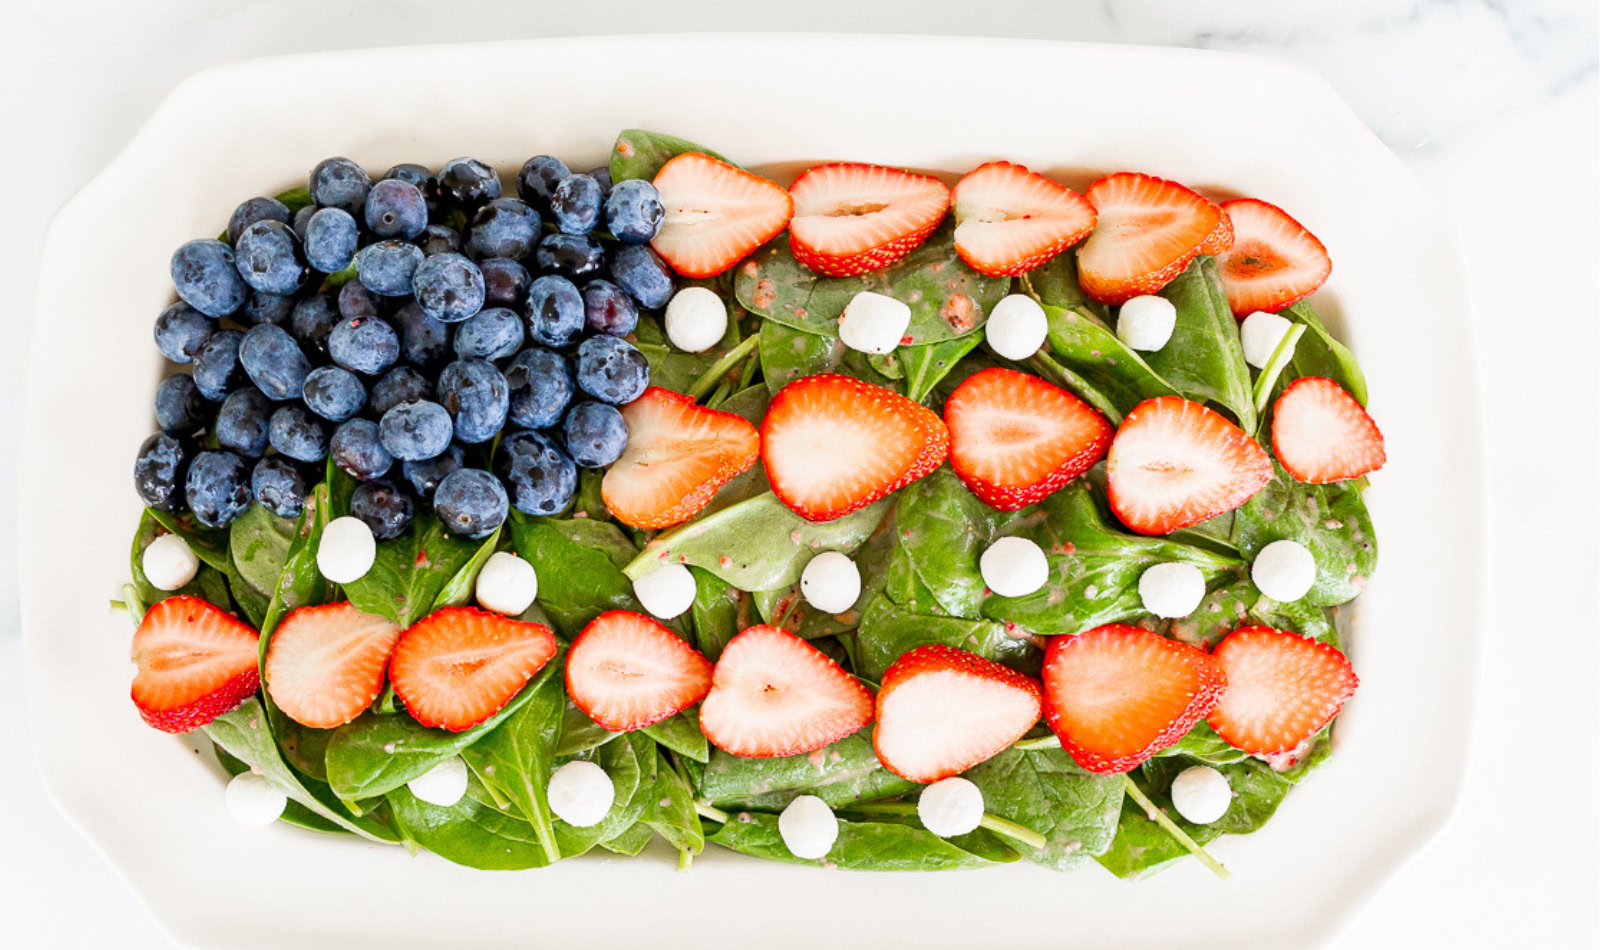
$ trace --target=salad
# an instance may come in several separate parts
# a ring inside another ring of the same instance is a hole
[[[155,342],[174,367],[154,395],[158,430],[140,446],[133,477],[144,507],[118,609],[133,619],[134,707],[153,728],[206,734],[229,775],[225,805],[240,821],[359,836],[486,870],[539,867],[595,850],[637,856],[659,838],[685,868],[709,845],[772,860],[863,870],[946,870],[1025,860],[1060,871],[1091,863],[1132,878],[1192,855],[1225,878],[1205,844],[1262,827],[1293,787],[1330,756],[1335,717],[1358,686],[1334,619],[1374,573],[1377,541],[1361,494],[1386,457],[1358,365],[1306,301],[1332,270],[1322,243],[1282,209],[1253,197],[1217,203],[1180,184],[1132,171],[1102,176],[1081,193],[1009,161],[984,163],[955,182],[867,163],[821,163],[783,187],[700,145],[631,129],[619,135],[609,166],[578,174],[551,156],[531,158],[510,182],[474,158],[370,173],[345,157],[318,163],[304,188],[242,202],[219,237],[186,242],[171,258],[178,300],[156,319]]]

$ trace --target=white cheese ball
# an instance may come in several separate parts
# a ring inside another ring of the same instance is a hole
[[[1272,542],[1261,549],[1251,567],[1251,579],[1263,595],[1280,602],[1292,602],[1304,597],[1315,583],[1317,570],[1314,558],[1308,549],[1295,541],[1285,539]]]
[[[1005,297],[992,308],[985,326],[985,337],[992,350],[1001,357],[1015,361],[1025,360],[1035,354],[1043,344],[1047,335],[1047,318],[1042,306],[1031,297],[1023,294],[1012,294]]]
[[[466,793],[468,782],[468,768],[460,756],[452,756],[436,765],[425,773],[407,782],[407,789],[419,800],[441,807],[454,806]]]
[[[175,534],[163,534],[152,541],[143,552],[141,567],[147,579],[155,588],[165,591],[175,591],[193,581],[199,568],[200,561],[184,538]]]
[[[833,812],[821,798],[813,795],[801,795],[792,801],[779,815],[779,830],[785,845],[795,857],[811,860],[823,858],[838,838],[838,822]]]
[[[509,616],[517,616],[527,610],[537,596],[538,586],[537,574],[531,563],[509,552],[495,552],[485,562],[475,582],[475,597],[479,605],[487,610]]]
[[[1141,574],[1138,585],[1139,593],[1145,610],[1161,618],[1185,618],[1198,607],[1206,592],[1205,577],[1195,565],[1179,562],[1168,562],[1153,565]]]
[[[1246,362],[1256,368],[1265,368],[1283,338],[1292,328],[1292,323],[1278,314],[1259,311],[1249,314],[1240,325],[1241,342]]]
[[[1203,765],[1195,765],[1185,769],[1176,776],[1170,790],[1170,797],[1175,808],[1186,821],[1198,825],[1209,824],[1221,819],[1231,805],[1232,793],[1227,778],[1217,769]]]
[[[633,582],[634,594],[646,611],[660,619],[667,620],[681,615],[692,606],[696,592],[696,586],[693,576],[687,567],[680,563],[671,563],[656,568]]]
[[[567,763],[556,770],[550,780],[547,792],[549,807],[554,814],[573,827],[590,827],[604,820],[611,809],[615,793],[614,783],[603,768],[590,761],[576,760]]]
[[[1122,305],[1118,312],[1116,331],[1119,339],[1131,349],[1142,351],[1158,351],[1168,343],[1174,331],[1177,316],[1175,306],[1168,299],[1155,295],[1144,295],[1131,298]]]
[[[271,824],[279,818],[285,810],[288,800],[286,794],[263,776],[252,771],[245,771],[233,777],[225,788],[225,804],[232,817],[242,824],[254,828],[264,827]]]
[[[856,294],[846,306],[839,322],[840,338],[851,349],[871,354],[885,354],[893,352],[903,338],[909,326],[911,312],[908,305],[889,296],[868,291],[864,291]]]
[[[332,520],[323,530],[317,552],[317,565],[323,576],[334,583],[350,583],[364,576],[374,564],[377,543],[370,528],[364,521],[352,516],[345,516]]]
[[[668,303],[665,313],[665,329],[670,342],[679,349],[689,352],[702,352],[717,344],[727,332],[727,308],[717,293],[705,287],[691,286],[677,291]]]
[[[986,549],[980,557],[980,573],[985,583],[994,594],[1007,597],[1021,597],[1032,593],[1044,586],[1048,579],[1049,567],[1045,554],[1037,544],[1026,538],[1009,536],[998,539]]]
[[[839,552],[829,551],[818,554],[809,561],[803,570],[800,581],[801,593],[810,606],[827,614],[839,614],[851,609],[860,595],[861,581],[859,570],[853,560]]]
[[[936,782],[924,789],[917,802],[918,816],[926,830],[940,837],[948,838],[968,833],[978,828],[984,812],[984,803],[981,790],[970,780],[960,777],[949,777]]]

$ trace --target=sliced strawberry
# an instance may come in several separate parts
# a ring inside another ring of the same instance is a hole
[[[266,689],[275,704],[292,720],[313,728],[331,729],[355,718],[377,697],[383,686],[385,672],[401,629],[386,618],[362,612],[348,602],[298,608],[286,615],[271,636],[263,668]]]
[[[911,252],[929,236],[943,218],[950,199],[949,189],[938,179],[883,166],[858,163],[829,163],[806,169],[790,187],[795,213],[790,225],[791,249],[796,259],[816,273],[828,276],[852,276],[883,268]]]
[[[1270,457],[1250,436],[1215,412],[1198,403],[1166,395],[1139,403],[1126,417],[1111,442],[1107,463],[1108,493],[1111,508],[1127,527],[1145,535],[1165,534],[1239,507],[1271,479],[1274,473]]]
[[[658,387],[649,387],[639,398],[621,409],[629,437],[624,453],[608,470],[602,481],[602,497],[610,513],[623,523],[642,529],[659,529],[685,521],[709,503],[721,486],[755,464],[761,446],[756,428],[741,416],[700,406],[693,397]]]
[[[1216,257],[1231,248],[1235,240],[1235,235],[1231,218],[1224,207],[1216,227],[1201,244],[1198,251],[1200,255]]]
[[[677,273],[698,279],[723,273],[784,229],[794,209],[789,194],[776,183],[700,153],[686,151],[663,164],[653,182],[665,209],[663,224],[651,245]]]
[[[1103,773],[1126,772],[1181,738],[1220,700],[1226,680],[1221,666],[1200,649],[1128,624],[1107,624],[1081,634],[1051,637],[1042,669],[1046,722],[1076,763],[1087,770]]]
[[[1381,468],[1386,460],[1383,436],[1368,413],[1353,396],[1333,380],[1321,377],[1303,377],[1288,384],[1274,405],[1271,433],[1273,452],[1286,470],[1300,482],[1320,484],[1356,478]]]
[[[709,741],[723,751],[746,757],[775,757],[811,752],[857,732],[873,719],[873,698],[871,692],[826,655],[795,635],[774,626],[760,625],[745,629],[728,642],[714,668],[711,689],[700,709],[701,728]]]
[[[1034,679],[966,650],[939,644],[921,646],[902,655],[885,671],[876,704],[875,751],[886,769],[907,780],[925,784],[958,774],[998,754],[1021,737],[1040,719],[1042,698],[1040,685]]]
[[[1013,163],[998,160],[979,166],[962,178],[951,192],[951,204],[957,225],[954,235],[956,253],[977,271],[992,276],[1018,275],[1039,266],[1084,238],[1095,226],[1096,212],[1086,199],[1059,183]]]
[[[440,608],[402,633],[390,664],[390,683],[412,717],[420,724],[459,733],[489,718],[510,701],[557,652],[557,641],[551,630],[542,624],[520,621],[473,607]]]
[[[1182,185],[1144,174],[1121,172],[1096,180],[1084,194],[1099,214],[1095,230],[1077,254],[1081,287],[1092,298],[1103,303],[1120,304],[1136,296],[1154,293],[1184,270],[1219,226],[1224,216],[1220,207]]]
[[[762,459],[774,493],[790,508],[810,521],[828,521],[855,511],[930,473],[946,459],[950,437],[939,415],[891,390],[838,374],[819,374],[787,384],[772,399],[760,430]]]
[[[688,643],[654,619],[631,611],[611,610],[591,621],[571,644],[564,673],[569,698],[592,720],[611,732],[631,731],[659,722],[702,700],[711,688],[712,664]]]
[[[1239,199],[1227,202],[1222,206],[1233,227],[1234,239],[1232,247],[1217,257],[1218,270],[1232,311],[1240,318],[1254,311],[1278,311],[1313,293],[1325,282],[1331,272],[1331,261],[1322,243],[1298,222],[1276,206],[1254,199]]]
[[[943,417],[950,433],[951,466],[978,498],[999,511],[1013,511],[1042,500],[1094,465],[1105,455],[1114,430],[1105,417],[1071,393],[1035,376],[1003,368],[988,368],[968,377],[948,396]]]
[[[1213,657],[1226,674],[1227,688],[1206,719],[1213,730],[1233,747],[1258,755],[1276,755],[1292,751],[1328,724],[1360,685],[1346,656],[1333,647],[1293,633],[1259,626],[1238,627],[1214,648]]]
[[[137,669],[130,694],[142,718],[153,728],[179,734],[203,726],[237,705],[258,689],[257,632],[231,615],[197,597],[180,594],[155,603],[146,612],[131,642],[131,658]]]

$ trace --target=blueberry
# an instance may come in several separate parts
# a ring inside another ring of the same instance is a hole
[[[340,425],[334,432],[329,445],[329,456],[340,469],[353,477],[364,481],[384,475],[392,467],[393,459],[380,442],[378,424],[366,419],[350,419]]]
[[[248,379],[238,357],[243,333],[233,330],[220,330],[212,334],[201,346],[194,359],[193,378],[203,397],[215,402],[220,401],[231,391]]]
[[[650,182],[640,179],[619,182],[612,190],[605,203],[605,218],[607,229],[620,241],[630,244],[645,244],[654,238],[660,230],[664,217],[664,208],[657,191]]]
[[[646,245],[625,245],[617,250],[612,259],[610,271],[613,280],[626,291],[645,309],[658,309],[665,306],[673,294],[673,280],[671,272],[656,252]]]
[[[364,207],[364,215],[367,228],[379,238],[399,238],[410,240],[421,234],[428,224],[428,207],[422,192],[414,184],[396,179],[385,179],[375,184],[367,194]]]
[[[251,198],[240,204],[230,216],[227,227],[227,239],[230,244],[237,244],[240,236],[249,225],[261,220],[271,220],[287,223],[291,221],[288,207],[276,199],[265,197]]]
[[[591,235],[574,235],[557,233],[545,235],[535,252],[535,265],[541,273],[552,273],[574,280],[600,275],[605,266],[605,247]]]
[[[403,241],[385,240],[366,246],[356,256],[357,273],[362,284],[375,293],[384,296],[403,296],[412,293],[412,277],[424,259],[424,252],[417,246]]]
[[[320,417],[332,422],[342,422],[357,414],[366,403],[367,395],[363,383],[352,373],[338,366],[326,366],[314,370],[307,376],[302,392],[302,398],[309,409]]]
[[[368,525],[377,540],[388,540],[397,537],[410,525],[413,515],[413,501],[390,479],[376,479],[362,483],[354,489],[350,500],[350,513]]]
[[[345,319],[369,318],[382,315],[385,305],[385,298],[379,296],[369,289],[358,279],[351,279],[340,287],[337,299],[337,307],[339,316]]]
[[[416,495],[425,503],[431,504],[439,482],[447,475],[462,468],[464,464],[464,452],[459,445],[452,443],[444,452],[432,458],[418,461],[403,461],[401,467],[402,476]]]
[[[402,461],[419,461],[435,457],[444,452],[451,443],[453,427],[449,413],[438,403],[427,401],[411,401],[394,406],[383,413],[379,425],[380,442],[391,456]]]
[[[575,174],[563,178],[551,192],[550,200],[551,214],[559,230],[564,234],[583,235],[594,229],[600,220],[602,197],[600,184],[587,175]]]
[[[600,184],[603,198],[608,197],[613,187],[613,183],[609,166],[603,165],[590,170],[586,174]]]
[[[415,270],[413,284],[415,300],[427,314],[446,323],[455,323],[466,319],[482,309],[485,296],[485,282],[481,271],[475,263],[460,254],[447,253],[425,258]]]
[[[469,157],[461,157],[446,162],[437,175],[435,196],[443,206],[457,208],[470,212],[481,204],[499,197],[502,192],[502,183],[497,173],[485,163]]]
[[[382,180],[398,180],[406,182],[425,192],[434,185],[434,175],[427,167],[413,163],[402,163],[393,166],[382,175]]]
[[[442,253],[459,253],[462,248],[462,241],[459,233],[453,228],[439,224],[430,224],[416,242],[426,257]]]
[[[461,468],[445,476],[439,483],[433,497],[434,510],[443,524],[453,534],[471,539],[482,538],[491,533],[503,523],[508,513],[508,499],[504,488],[494,475],[481,469]]]
[[[564,509],[576,493],[577,471],[575,464],[553,441],[538,432],[518,430],[505,435],[494,454],[494,468],[509,490],[511,503],[518,511],[533,515],[553,515]]]
[[[298,466],[284,456],[269,456],[258,461],[255,465],[250,479],[251,493],[257,502],[273,514],[286,518],[298,518],[302,512],[308,490],[307,479]]]
[[[302,299],[296,303],[290,317],[290,332],[300,344],[303,351],[319,362],[327,357],[327,338],[341,317],[334,297],[330,294],[319,294]],[[350,281],[359,287],[359,282]]]
[[[485,306],[497,306],[510,307],[520,311],[525,301],[532,277],[524,266],[517,261],[504,258],[489,258],[478,262],[485,281]]]
[[[213,239],[188,241],[173,254],[170,263],[170,273],[181,299],[206,316],[215,318],[232,314],[243,305],[249,287],[236,269],[234,252],[228,245]]]
[[[583,330],[585,319],[584,299],[574,284],[563,277],[550,275],[538,278],[530,287],[524,311],[528,321],[529,336],[536,341],[550,347],[564,347],[574,342]]]
[[[530,347],[516,355],[506,367],[504,372],[510,391],[508,419],[511,424],[527,428],[550,428],[560,421],[574,395],[575,387],[571,371],[564,357],[552,351],[538,347]]]
[[[637,326],[638,312],[633,299],[617,285],[605,280],[595,279],[584,285],[582,292],[587,326],[596,332],[619,336],[625,336],[633,332]]]
[[[157,388],[154,403],[156,420],[161,429],[170,433],[186,433],[208,426],[212,408],[199,392],[190,376],[183,374],[175,374],[164,378]]]
[[[520,259],[530,254],[541,235],[541,219],[538,212],[517,198],[498,198],[480,207],[472,217],[466,241],[466,252],[475,259],[498,258]]]
[[[167,359],[177,363],[187,363],[193,360],[205,342],[217,327],[215,323],[197,310],[185,303],[180,302],[168,307],[157,317],[154,327],[154,338],[158,348]]]
[[[184,484],[188,507],[197,521],[210,527],[223,527],[244,511],[251,501],[251,466],[238,456],[230,451],[201,451],[195,455],[188,468]]]
[[[248,295],[244,304],[234,317],[239,323],[252,326],[262,324],[282,324],[291,316],[296,299],[290,295],[266,294],[252,289]]]
[[[578,349],[575,375],[580,388],[595,398],[617,405],[625,404],[639,397],[649,385],[649,366],[644,356],[637,348],[620,338],[606,335],[588,338]]]
[[[413,300],[394,313],[392,322],[401,335],[401,354],[402,360],[431,374],[453,358],[450,326],[426,314]]]
[[[323,273],[335,273],[349,266],[355,256],[359,242],[359,230],[356,219],[342,208],[322,208],[314,213],[306,224],[304,239],[304,251],[310,266]]]
[[[371,183],[370,177],[364,169],[347,158],[335,157],[320,162],[312,171],[309,177],[308,188],[313,200],[318,207],[333,207],[341,209],[352,215],[361,214]]]
[[[441,372],[438,383],[439,402],[448,410],[454,422],[455,437],[463,443],[474,444],[489,441],[503,426],[509,406],[509,389],[505,378],[493,364],[480,360],[459,360],[450,364]]]
[[[319,209],[313,204],[304,206],[295,212],[292,222],[293,229],[304,245],[308,227],[311,219]]]
[[[512,310],[500,306],[481,311],[460,324],[454,339],[454,350],[461,359],[481,359],[493,361],[510,357],[521,348],[524,338],[523,319]]]
[[[246,332],[240,344],[239,359],[250,378],[267,398],[277,401],[299,398],[307,376],[311,370],[311,364],[292,336],[282,328],[273,324],[260,324]]]
[[[598,402],[586,401],[574,406],[565,421],[566,445],[577,465],[589,467],[601,467],[612,464],[620,457],[626,446],[628,435],[626,425],[620,412],[613,406]]]
[[[560,160],[550,156],[541,155],[530,159],[524,164],[518,175],[517,184],[518,193],[522,200],[541,212],[548,212],[550,208],[550,198],[557,184],[571,174],[569,167]]]
[[[264,454],[269,442],[269,421],[273,408],[270,400],[254,387],[243,387],[229,394],[220,407],[215,424],[215,434],[218,445],[248,458],[257,458]]]
[[[142,444],[137,454],[134,469],[135,488],[145,505],[157,510],[174,512],[184,506],[184,482],[189,466],[195,456],[195,449],[187,439],[164,433],[157,433],[148,437]]]
[[[335,325],[328,338],[329,354],[334,363],[354,372],[375,376],[392,366],[399,358],[400,345],[398,336],[390,324],[380,318],[343,319]]]
[[[308,269],[298,238],[287,224],[270,219],[251,224],[241,235],[235,249],[237,270],[249,286],[263,293],[286,295],[296,292],[306,280]]]
[[[370,403],[373,415],[380,417],[401,404],[430,398],[432,387],[427,378],[411,367],[399,366],[392,369],[372,385],[370,393]]]
[[[295,404],[278,407],[269,419],[269,446],[279,453],[301,462],[314,463],[324,460],[328,451],[329,433],[323,421],[303,406]]]

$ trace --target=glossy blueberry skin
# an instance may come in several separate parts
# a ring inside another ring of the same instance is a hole
[[[459,157],[446,162],[436,177],[435,197],[443,207],[463,209],[469,213],[483,203],[501,197],[502,183],[497,173],[485,163],[469,157]]]
[[[594,468],[610,465],[618,459],[626,447],[628,438],[626,425],[620,412],[614,406],[586,400],[573,407],[566,417],[564,428],[567,448],[577,465]]]
[[[416,242],[426,257],[442,253],[459,253],[462,249],[462,240],[460,234],[454,229],[445,225],[430,224]]]
[[[574,342],[582,332],[585,322],[585,309],[582,295],[571,281],[559,276],[549,275],[535,280],[530,287],[524,310],[528,323],[528,334],[534,341],[546,346],[558,348],[567,346]]]
[[[623,405],[639,397],[649,385],[649,367],[644,355],[635,347],[620,338],[607,335],[599,335],[587,339],[578,347],[575,376],[580,388],[593,397],[615,405]]]
[[[433,497],[434,511],[451,534],[477,540],[490,534],[504,522],[508,513],[508,500],[504,487],[494,475],[481,469],[461,468],[445,476],[439,483]]]
[[[384,173],[381,180],[398,180],[406,182],[425,192],[430,187],[434,177],[432,171],[426,167],[416,163],[401,163],[393,166]]]
[[[366,403],[367,397],[365,387],[356,375],[345,369],[335,366],[325,366],[314,370],[308,375],[302,390],[302,397],[306,405],[313,413],[331,422],[342,422],[356,415]]]
[[[219,403],[231,391],[245,382],[248,378],[239,359],[239,348],[244,334],[234,330],[219,330],[211,335],[201,346],[194,359],[193,377],[197,387],[203,396],[209,400]]]
[[[310,220],[318,209],[312,204],[303,207],[294,213],[291,225],[296,234],[301,239],[303,247]]]
[[[303,511],[305,498],[308,493],[307,479],[299,466],[283,456],[268,456],[258,461],[255,465],[250,478],[251,493],[257,502],[273,514],[287,518],[297,518]]]
[[[269,422],[273,409],[272,402],[254,387],[242,387],[229,394],[220,407],[215,424],[215,435],[219,446],[250,459],[258,458],[265,453],[269,442]]]
[[[412,293],[412,278],[424,258],[423,250],[411,243],[395,240],[379,241],[363,248],[356,255],[357,274],[362,284],[374,293],[383,296],[403,296]]]
[[[344,283],[339,289],[337,299],[337,309],[340,317],[347,320],[380,316],[385,312],[388,298],[380,296],[369,289],[358,279],[353,279]]]
[[[309,265],[322,273],[335,273],[349,266],[357,253],[360,235],[356,219],[342,208],[323,208],[316,211],[305,225],[304,250]]]
[[[210,527],[223,527],[245,511],[251,500],[251,465],[234,453],[227,451],[202,451],[197,453],[188,468],[184,482],[187,504],[195,519]]]
[[[450,364],[441,372],[438,383],[438,400],[448,411],[453,420],[456,440],[468,444],[476,444],[490,440],[504,425],[509,405],[509,389],[505,377],[493,364],[480,360],[459,360]]]
[[[226,230],[228,243],[236,245],[240,236],[248,226],[260,220],[273,220],[289,224],[291,219],[289,209],[281,202],[273,198],[263,197],[254,197],[247,200],[239,205],[230,216]]]
[[[146,506],[161,511],[179,511],[185,504],[184,488],[187,471],[196,454],[196,449],[187,439],[165,433],[157,433],[148,437],[139,448],[134,467],[134,482],[137,493]]]
[[[356,418],[342,423],[334,432],[329,444],[329,456],[339,468],[353,477],[363,481],[379,477],[387,473],[393,464],[393,459],[380,442],[378,424],[369,420]]]
[[[445,323],[461,322],[481,310],[485,296],[485,282],[481,271],[475,263],[460,254],[444,253],[425,258],[416,269],[413,280],[413,290],[417,304],[429,315]]]
[[[575,281],[602,274],[606,264],[605,247],[591,235],[574,235],[557,233],[545,235],[534,254],[536,267],[542,273],[559,275]]]
[[[410,240],[421,234],[428,224],[428,207],[422,191],[411,183],[397,179],[384,179],[375,184],[368,193],[364,207],[364,217],[368,230],[377,237]]]
[[[281,295],[292,294],[300,288],[307,278],[309,271],[298,237],[288,225],[279,221],[265,220],[250,225],[241,235],[235,247],[236,266],[240,275],[249,286],[262,293]]]
[[[561,419],[574,395],[576,388],[567,360],[558,353],[535,346],[518,353],[507,365],[504,372],[510,391],[508,422],[519,427],[540,429],[554,427]]]
[[[480,207],[473,216],[466,240],[466,253],[476,260],[492,258],[520,259],[530,254],[541,235],[542,222],[539,213],[518,198],[498,198]]]
[[[603,165],[590,170],[586,174],[600,184],[602,192],[602,199],[608,196],[613,187],[613,182],[609,166]]]
[[[380,318],[344,319],[337,323],[328,338],[329,354],[334,363],[354,372],[375,377],[395,364],[399,357],[400,345],[398,336],[391,325]]]
[[[630,244],[646,244],[656,236],[664,221],[664,208],[657,191],[649,181],[634,179],[618,183],[611,191],[605,202],[605,220],[607,228],[619,241]]]
[[[310,463],[320,462],[326,457],[329,441],[329,426],[302,405],[292,404],[278,407],[270,417],[268,433],[271,448],[283,455],[301,462]]]
[[[413,300],[395,312],[392,322],[401,335],[401,357],[407,363],[430,374],[441,368],[455,356],[452,348],[452,332],[450,326],[426,314]]]
[[[295,304],[289,320],[290,331],[303,350],[313,361],[321,362],[327,359],[327,339],[333,328],[340,319],[340,315],[335,298],[330,294],[319,294],[302,299]]]
[[[223,242],[212,239],[191,240],[175,251],[170,261],[170,274],[181,299],[206,316],[217,318],[234,313],[243,305],[249,287],[237,270],[233,249]]]
[[[158,425],[164,431],[170,433],[189,433],[209,425],[213,408],[199,392],[191,376],[184,374],[175,374],[165,377],[157,388],[154,400],[154,411]]]
[[[618,336],[626,336],[635,330],[638,320],[638,310],[633,298],[615,284],[605,280],[595,279],[584,285],[582,292],[584,302],[586,324],[592,331]]]
[[[659,309],[667,304],[673,293],[673,277],[667,266],[655,251],[646,245],[626,245],[616,250],[612,257],[610,271],[613,281],[632,296],[645,309]]]
[[[239,359],[249,377],[267,398],[277,401],[299,398],[307,376],[313,367],[289,332],[274,324],[260,324],[246,332],[240,344]]]
[[[459,358],[495,361],[512,356],[521,348],[524,339],[523,318],[509,308],[497,307],[483,310],[458,325],[454,340],[454,351]]]
[[[361,214],[371,185],[371,178],[364,169],[347,158],[335,157],[324,160],[314,167],[309,177],[308,189],[317,207],[333,207],[341,209],[352,215]]]
[[[517,261],[506,258],[488,258],[478,262],[485,281],[485,307],[499,306],[512,308],[519,311],[525,302],[528,290],[532,282],[532,277],[524,266]]]
[[[380,441],[391,456],[402,461],[420,461],[439,456],[452,442],[453,426],[449,413],[438,403],[427,401],[413,401],[399,404],[383,413],[379,426]]]
[[[252,290],[247,296],[245,303],[234,317],[240,323],[249,326],[264,324],[282,325],[291,316],[295,302],[295,297],[288,295],[265,294]]]
[[[575,174],[568,176],[557,183],[550,196],[551,215],[559,231],[566,234],[577,235],[586,234],[598,225],[601,218],[602,190],[598,182],[586,175]]]
[[[157,318],[154,325],[154,338],[157,346],[165,358],[175,363],[188,363],[193,360],[207,339],[217,328],[217,324],[186,303],[179,302],[165,309]]]
[[[414,513],[412,500],[392,480],[385,478],[365,482],[355,487],[350,500],[350,513],[368,525],[377,540],[388,540],[399,536],[410,525]]]
[[[373,384],[370,390],[369,401],[373,415],[381,417],[395,407],[405,403],[431,398],[433,387],[429,380],[414,368],[406,366],[396,366]]]
[[[494,455],[494,469],[508,489],[512,506],[523,513],[533,515],[552,515],[562,511],[571,501],[577,488],[577,468],[573,461],[550,439],[540,433],[527,430],[516,430],[503,437]]]
[[[517,186],[519,197],[541,213],[549,211],[551,196],[557,184],[571,174],[569,167],[559,159],[545,155],[530,158],[518,173]]]
[[[444,477],[464,467],[464,452],[460,446],[452,443],[444,452],[432,458],[418,461],[404,461],[401,466],[401,475],[417,497],[427,504],[431,504],[438,485]]]

